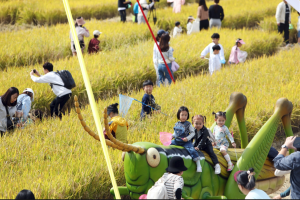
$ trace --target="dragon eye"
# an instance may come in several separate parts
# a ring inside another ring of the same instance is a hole
[[[146,156],[147,161],[150,166],[154,168],[158,166],[160,162],[160,155],[157,149],[153,148],[149,148],[147,151]]]

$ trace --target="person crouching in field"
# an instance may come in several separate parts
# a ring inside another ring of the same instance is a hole
[[[236,40],[236,45],[233,47],[232,48],[228,63],[231,64],[237,64],[241,62],[244,62],[245,61],[248,54],[246,53],[248,52],[242,51],[241,52],[240,47],[244,44],[246,43],[241,39],[240,38]]]
[[[97,38],[100,36],[101,32],[97,30],[96,30],[93,32],[94,38],[90,40],[88,48],[88,53],[90,54],[95,53],[99,53],[97,52],[101,51],[100,46],[100,42]]]
[[[140,114],[141,120],[145,118],[146,115],[150,115],[152,114],[154,110],[153,108],[154,108],[159,112],[161,109],[161,107],[157,104],[155,103],[155,99],[153,95],[152,94],[153,86],[153,82],[149,80],[148,80],[143,83],[143,89],[145,92],[145,93],[142,99],[142,109]],[[150,107],[148,107],[149,105]],[[150,108],[151,106],[152,108]]]
[[[108,116],[112,119],[111,120],[109,123],[109,128],[112,135],[118,140],[124,143],[127,143],[127,136],[128,124],[126,120],[120,116],[119,115],[118,107],[118,103],[116,103],[109,106],[108,105],[107,112]],[[106,139],[110,140],[108,136],[107,137],[106,132],[104,129],[104,133],[105,139]]]

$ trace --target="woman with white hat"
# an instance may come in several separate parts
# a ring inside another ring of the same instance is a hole
[[[190,35],[192,33],[193,29],[193,24],[194,18],[191,16],[188,17],[187,26],[187,34]]]
[[[82,26],[86,23],[85,22],[83,18],[84,17],[79,17],[76,19],[75,28],[80,45],[83,54],[84,48],[85,50],[84,37],[89,37],[90,35],[89,30]],[[72,49],[73,56],[77,56],[77,54],[75,46],[73,37],[71,32],[70,30],[71,47],[71,51]]]
[[[30,113],[32,103],[34,100],[34,93],[32,89],[30,88],[26,88],[23,92],[23,93],[18,96],[17,101],[17,106],[16,104],[17,112],[17,117],[22,117],[23,121],[26,121],[28,117],[29,111]],[[23,116],[21,116],[21,113],[23,113]]]

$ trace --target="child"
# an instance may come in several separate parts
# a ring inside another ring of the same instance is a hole
[[[109,124],[109,128],[111,132],[112,135],[118,140],[124,143],[127,143],[127,136],[128,124],[126,120],[118,115],[118,107],[117,109],[118,103],[116,103],[107,107],[107,114],[111,119],[111,121],[107,124]],[[108,135],[107,137],[105,130],[104,133],[105,139],[108,139],[109,141]]]
[[[234,139],[225,124],[226,118],[226,112],[222,112],[220,111],[216,113],[212,112],[215,116],[216,125],[214,128],[213,134],[215,137],[216,142],[215,147],[216,148],[220,149],[221,152],[228,163],[228,167],[227,171],[232,171],[234,165],[233,165],[229,156],[226,152],[229,146],[229,142],[227,141],[226,136],[230,139],[231,142],[233,147],[236,148],[236,143],[235,145]]]
[[[147,199],[153,199],[157,198],[157,194],[152,192],[152,189],[158,186],[163,182],[166,188],[168,198],[165,199],[181,199],[182,197],[182,190],[184,185],[184,181],[182,177],[183,172],[187,170],[187,169],[184,164],[184,162],[182,158],[178,156],[175,156],[170,159],[169,164],[167,169],[166,167],[166,173],[164,173],[162,177],[157,181],[153,187],[149,189],[147,195]]]
[[[100,36],[101,32],[100,32],[97,30],[96,30],[93,32],[94,38],[90,40],[89,44],[88,49],[89,54],[96,53],[98,53],[98,51],[101,51],[99,46],[100,42],[97,38]]]
[[[233,47],[232,48],[230,56],[228,63],[231,64],[238,64],[240,62],[244,62],[244,60],[239,61],[238,53],[239,55],[241,52],[239,48],[244,44],[246,43],[241,39],[240,38],[236,40],[236,45]]]
[[[139,6],[137,1],[134,5],[133,11],[135,16],[135,21],[133,22],[138,23],[137,14],[138,16],[138,12]]]
[[[221,49],[219,45],[215,45],[212,47],[213,53],[210,57],[209,62],[209,71],[211,75],[212,75],[214,71],[217,71],[221,69],[221,62],[219,56],[220,51]]]
[[[174,39],[176,36],[181,34],[182,33],[182,29],[180,25],[180,22],[177,21],[175,24],[175,26],[173,31],[173,35]]]
[[[208,137],[212,137],[210,130],[205,127],[204,124],[206,120],[206,117],[201,115],[196,115],[192,117],[192,122],[194,126],[195,130],[195,132],[194,143],[193,143],[195,150],[199,151],[201,150],[205,151],[209,155],[212,160],[215,167],[215,174],[219,174],[221,173],[221,169],[219,164],[218,159],[213,150],[213,147],[211,142]]]
[[[193,161],[195,161],[197,165],[197,172],[202,172],[202,168],[200,162],[200,157],[197,151],[195,150],[191,141],[194,138],[195,134],[195,130],[191,123],[187,121],[189,118],[189,113],[188,108],[187,108],[183,106],[179,108],[177,115],[178,120],[181,120],[175,124],[173,138],[175,138],[176,139],[172,140],[171,145],[175,145],[182,146],[189,152],[192,157]]]
[[[30,199],[34,200],[35,198],[34,193],[33,195],[32,191],[28,190],[23,189],[25,190],[20,191],[16,197],[15,199]]]
[[[203,50],[201,54],[201,58],[204,59],[207,54],[210,53],[210,57],[211,56],[213,55],[213,51],[212,47],[215,45],[218,45],[220,46],[220,52],[218,56],[221,61],[222,64],[225,64],[224,50],[223,46],[220,44],[219,44],[220,36],[218,33],[214,33],[211,37],[212,39],[212,43],[211,43]]]
[[[194,18],[191,16],[188,17],[187,26],[187,35],[190,35],[192,33],[193,29],[193,24]]]
[[[142,108],[140,116],[142,120],[146,115],[152,114],[152,110],[153,110],[152,108],[154,108],[159,112],[161,108],[160,107],[159,105],[155,103],[155,99],[153,95],[152,94],[153,86],[153,82],[149,80],[148,80],[143,83],[143,89],[145,92],[145,93],[142,99]],[[151,107],[145,106],[148,105]]]

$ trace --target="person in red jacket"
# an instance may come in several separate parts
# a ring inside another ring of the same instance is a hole
[[[88,53],[90,54],[95,53],[99,53],[97,52],[101,51],[100,46],[100,41],[97,39],[100,35],[102,33],[97,30],[96,30],[93,32],[94,38],[90,40],[88,48]]]

